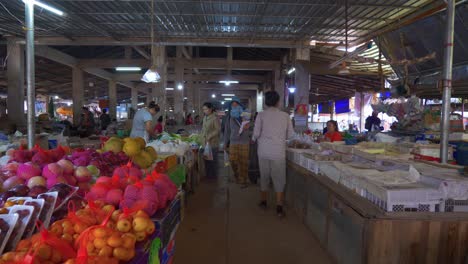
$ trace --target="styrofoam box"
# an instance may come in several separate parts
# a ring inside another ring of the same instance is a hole
[[[431,186],[420,182],[409,184],[393,186],[380,186],[367,180],[364,184],[364,197],[380,207],[387,211],[426,211],[435,212],[436,206],[440,204],[443,200],[443,195],[441,191],[432,187]]]

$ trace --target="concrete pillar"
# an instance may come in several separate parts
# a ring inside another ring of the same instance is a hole
[[[135,110],[137,109],[138,105],[138,90],[137,88],[133,88],[132,90],[131,88],[131,107]]]
[[[193,104],[196,115],[198,115],[202,116],[201,112],[202,104],[205,102],[201,102],[200,95],[200,88],[198,87],[199,86],[194,84],[192,85],[193,93]]]
[[[84,73],[82,69],[74,67],[72,70],[72,87],[73,109],[73,123],[78,126],[81,118],[82,109],[84,101]]]
[[[111,119],[117,118],[117,85],[115,81],[111,80],[109,82],[108,92],[109,94],[109,114]]]
[[[273,80],[274,86],[274,90],[279,93],[280,99],[280,103],[279,108],[282,109],[285,107],[285,77],[281,70],[280,65],[278,65],[278,66],[275,70],[273,75],[274,81]]]
[[[330,108],[329,110],[330,114],[330,118],[331,120],[335,120],[335,101],[331,101],[329,106]]]
[[[192,70],[190,70],[186,77],[185,90],[185,95],[187,98],[187,100],[185,100],[186,106],[186,112],[189,113],[193,113],[194,107],[194,88],[192,78]]]
[[[24,104],[25,97],[24,72],[25,67],[24,60],[24,50],[19,44],[15,43],[15,39],[8,39],[7,46],[8,59],[7,62],[7,83],[8,81],[7,102],[8,116],[10,121],[18,126],[24,126],[26,123]]]
[[[296,63],[295,66],[296,69],[295,74],[295,83],[296,89],[294,97],[294,104],[295,108],[298,104],[308,104],[309,100],[310,82],[310,75],[308,70],[299,63]],[[296,61],[310,61],[310,49],[306,48],[302,49],[296,49]]]
[[[182,52],[183,46],[177,46],[176,49],[176,54],[175,75],[176,75],[174,91],[174,112],[176,116],[176,120],[180,122],[182,117],[184,116],[183,112],[183,108],[184,100],[183,102],[185,86],[184,81],[184,66],[182,60]]]

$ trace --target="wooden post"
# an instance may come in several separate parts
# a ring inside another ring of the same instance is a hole
[[[26,122],[25,116],[24,101],[25,88],[24,83],[24,67],[25,69],[24,60],[24,50],[21,45],[16,43],[14,39],[8,39],[7,44],[7,51],[8,55],[7,66],[7,79],[8,81],[7,96],[6,102],[7,100],[8,117],[10,121],[18,126],[23,126]]]
[[[115,81],[111,80],[109,82],[109,87],[108,91],[109,95],[109,114],[111,119],[117,118],[117,85]]]

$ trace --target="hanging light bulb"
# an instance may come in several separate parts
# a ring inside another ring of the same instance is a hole
[[[155,68],[151,68],[146,71],[146,72],[143,76],[141,80],[147,83],[156,83],[160,81],[161,79],[160,75],[156,70]]]

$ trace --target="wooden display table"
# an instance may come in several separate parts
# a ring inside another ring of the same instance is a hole
[[[372,263],[385,264],[418,263],[435,263],[465,264],[468,259],[468,213],[439,213],[417,212],[386,212],[361,196],[321,175],[317,175],[288,161],[288,176],[286,190],[286,199],[288,206],[293,207],[301,219],[310,229],[323,247],[337,263]]]

